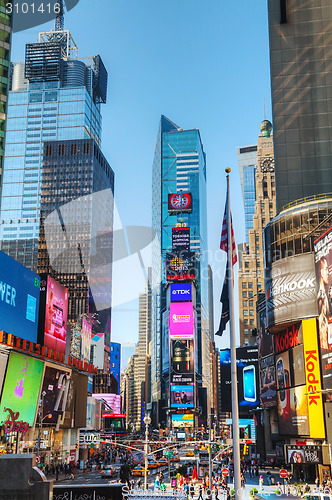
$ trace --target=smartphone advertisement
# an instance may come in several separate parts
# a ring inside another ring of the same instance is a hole
[[[277,406],[277,387],[276,378],[275,365],[274,354],[260,359],[260,396],[261,406],[265,408]]]
[[[194,408],[194,385],[171,385],[171,408]]]
[[[236,349],[237,357],[238,396],[239,400],[239,410],[240,416],[249,416],[249,411],[260,405],[259,394],[258,348],[249,346]],[[231,361],[229,349],[220,350],[221,376],[222,381],[221,386],[221,397],[223,404],[224,411],[231,411]]]
[[[60,370],[54,366],[46,366],[45,369],[42,391],[44,393],[43,404],[43,418],[47,415],[51,415],[51,418],[45,418],[44,425],[52,424],[56,424],[58,420],[58,415],[63,413],[66,409],[71,375],[71,370],[66,371]]]

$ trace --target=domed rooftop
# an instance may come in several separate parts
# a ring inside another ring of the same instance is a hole
[[[265,137],[270,137],[272,129],[272,124],[268,119],[267,121],[266,119],[262,121],[260,125],[260,130],[264,138]]]

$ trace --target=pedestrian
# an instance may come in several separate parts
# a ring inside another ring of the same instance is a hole
[[[160,489],[160,483],[159,476],[158,473],[155,479],[154,486],[154,491],[159,491]]]
[[[245,478],[243,473],[242,472],[240,477],[241,479],[241,488],[244,488],[245,486]]]
[[[59,468],[57,465],[55,473],[56,481],[58,481],[59,475]]]
[[[263,481],[264,483],[263,479],[263,475],[260,475],[259,482],[260,495],[261,493],[262,495],[263,485]]]
[[[166,486],[163,479],[162,478],[160,485],[160,490],[162,491],[166,491]]]
[[[137,482],[137,488],[140,489],[141,489],[142,483],[141,478],[139,478]]]

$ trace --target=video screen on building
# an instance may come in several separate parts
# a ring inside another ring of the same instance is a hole
[[[0,252],[0,281],[1,285],[0,302],[0,330],[35,343],[37,342],[38,322],[40,291],[40,278],[34,273],[1,251]]]
[[[171,283],[194,281],[197,279],[197,263],[196,256],[195,252],[191,251],[178,251],[170,253],[171,252],[166,253],[166,282]]]
[[[194,311],[192,302],[178,302],[174,303],[170,303],[169,329],[170,339],[179,338],[193,338],[195,331]]]
[[[66,409],[69,387],[71,376],[71,370],[62,370],[54,366],[46,366],[45,369],[43,384],[42,389],[42,393],[45,393],[43,399],[43,418],[51,414],[51,418],[45,418],[45,425],[50,424],[56,424],[58,420],[58,415],[62,413]]]
[[[170,215],[181,213],[188,213],[192,212],[192,193],[181,192],[180,193],[168,194],[168,211]]]
[[[187,408],[194,407],[194,385],[171,385],[171,408]]]
[[[321,446],[315,445],[287,445],[286,447],[287,455],[286,453],[287,459],[288,464],[322,464],[322,450]]]
[[[42,333],[44,333],[43,345],[46,347],[65,354],[66,350],[67,325],[68,305],[68,290],[66,288],[49,276],[44,276],[41,281],[41,308],[39,321],[40,325],[41,333],[39,337],[42,343]]]
[[[194,427],[194,415],[192,414],[174,414],[176,415],[172,415],[172,427],[175,428],[190,427]]]
[[[194,382],[194,340],[181,340],[177,339],[175,340],[171,340],[171,383],[180,385],[191,384]]]
[[[90,362],[91,341],[92,335],[92,326],[84,317],[82,320],[81,342],[81,360],[85,361]]]
[[[14,413],[19,412],[19,420],[26,422],[33,427],[38,402],[44,365],[43,361],[21,354],[15,352],[11,352],[8,364],[3,391],[0,406],[0,422],[4,422],[7,418],[8,413],[3,410],[9,407]]]
[[[192,284],[190,283],[182,283],[180,284],[171,284],[170,287],[171,302],[178,302],[191,301],[192,299]]]
[[[172,251],[190,250],[190,227],[175,227],[173,228],[172,229]]]
[[[280,434],[299,436],[310,436],[309,426],[308,407],[306,386],[299,386],[301,387],[286,388],[278,391],[278,412],[279,430]]]
[[[272,355],[265,357],[260,359],[260,396],[261,406],[266,408],[271,407],[277,406],[277,389],[275,369],[275,361],[273,353]]]

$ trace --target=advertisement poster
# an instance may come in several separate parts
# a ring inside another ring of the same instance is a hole
[[[285,389],[290,387],[292,385],[290,375],[289,353],[290,352],[286,351],[281,354],[275,356],[276,365],[277,387],[279,391],[281,400],[283,401],[285,397]]]
[[[169,365],[170,361],[169,352],[169,340],[170,342],[169,335],[169,311],[165,311],[162,315],[162,373],[164,374],[169,372]]]
[[[190,250],[190,228],[188,227],[175,227],[173,228],[172,229],[172,249],[174,253],[174,251],[185,250]]]
[[[306,446],[292,445],[287,445],[286,448],[287,453],[286,453],[288,464],[322,464],[322,450],[321,446],[310,445]]]
[[[194,415],[192,414],[174,414],[176,415],[172,415],[172,424],[173,428],[190,427],[194,427]]]
[[[68,303],[68,290],[52,278],[48,276],[47,281],[46,304],[45,323],[44,346],[55,350],[64,354],[66,350],[67,319]]]
[[[299,436],[310,436],[309,426],[308,409],[308,404],[306,392],[306,386],[299,386],[301,387],[290,388],[278,391],[278,410],[279,430],[280,434]]]
[[[58,415],[66,410],[71,374],[71,370],[63,371],[51,366],[46,366],[44,376],[42,390],[45,394],[43,400],[43,418],[47,415],[52,415],[52,418],[46,418],[44,422],[46,424],[56,424],[58,420]]]
[[[322,373],[322,384],[324,389],[332,389],[332,304],[331,300],[332,296],[332,250],[331,246],[332,236],[332,228],[331,228],[314,242],[315,269],[316,273],[316,297],[317,305],[316,314],[318,314],[318,322],[320,345]]]
[[[194,319],[194,311],[192,302],[178,302],[176,303],[170,303],[169,331],[170,338],[193,338],[195,330]]]
[[[257,341],[258,345],[258,358],[268,356],[274,352],[274,335],[270,334],[267,328],[267,321],[265,300],[260,300],[258,304],[257,309],[259,306],[258,313],[258,337]]]
[[[90,362],[91,341],[92,333],[92,326],[84,317],[82,320],[81,345],[81,360],[85,361]]]
[[[239,402],[239,412],[240,416],[249,416],[249,411],[259,406],[260,402],[258,359],[258,348],[249,346],[236,349],[237,357],[238,396]],[[229,349],[220,350],[221,376],[221,399],[223,403],[224,411],[231,411],[231,362]]]
[[[192,287],[191,283],[182,283],[180,284],[171,284],[170,292],[171,298],[171,302],[191,301],[192,299]]]
[[[187,408],[194,407],[194,386],[186,385],[171,385],[171,408]]]
[[[181,252],[166,253],[166,281],[169,283],[173,283],[185,281],[194,281],[197,277],[197,267],[196,256],[195,252],[189,251],[179,251]]]
[[[272,263],[271,268],[267,269],[265,277],[266,302],[267,316],[267,325],[269,329],[277,325],[291,323],[301,319],[317,316],[317,310],[315,305],[316,291],[314,262],[311,254],[304,254],[287,257]]]
[[[20,412],[19,419],[33,426],[37,407],[44,365],[40,360],[14,352],[11,352],[8,364],[6,376],[0,406],[0,422],[4,422],[7,418],[8,413],[3,410],[9,408],[14,412]]]
[[[181,213],[188,213],[192,212],[192,193],[179,192],[181,193],[168,194],[168,211],[170,215],[173,215]]]
[[[40,294],[40,278],[34,273],[1,251],[0,252],[0,281],[1,285],[0,302],[0,330],[35,343],[37,342],[39,304]]]
[[[192,384],[194,381],[194,340],[171,340],[171,383],[182,385],[188,384]]]
[[[300,345],[293,348],[290,352],[291,369],[292,377],[293,382],[292,385],[304,385],[306,382],[305,375],[304,352],[303,345]]]
[[[261,406],[265,408],[277,406],[277,387],[275,369],[275,365],[274,354],[260,359],[260,394]]]

